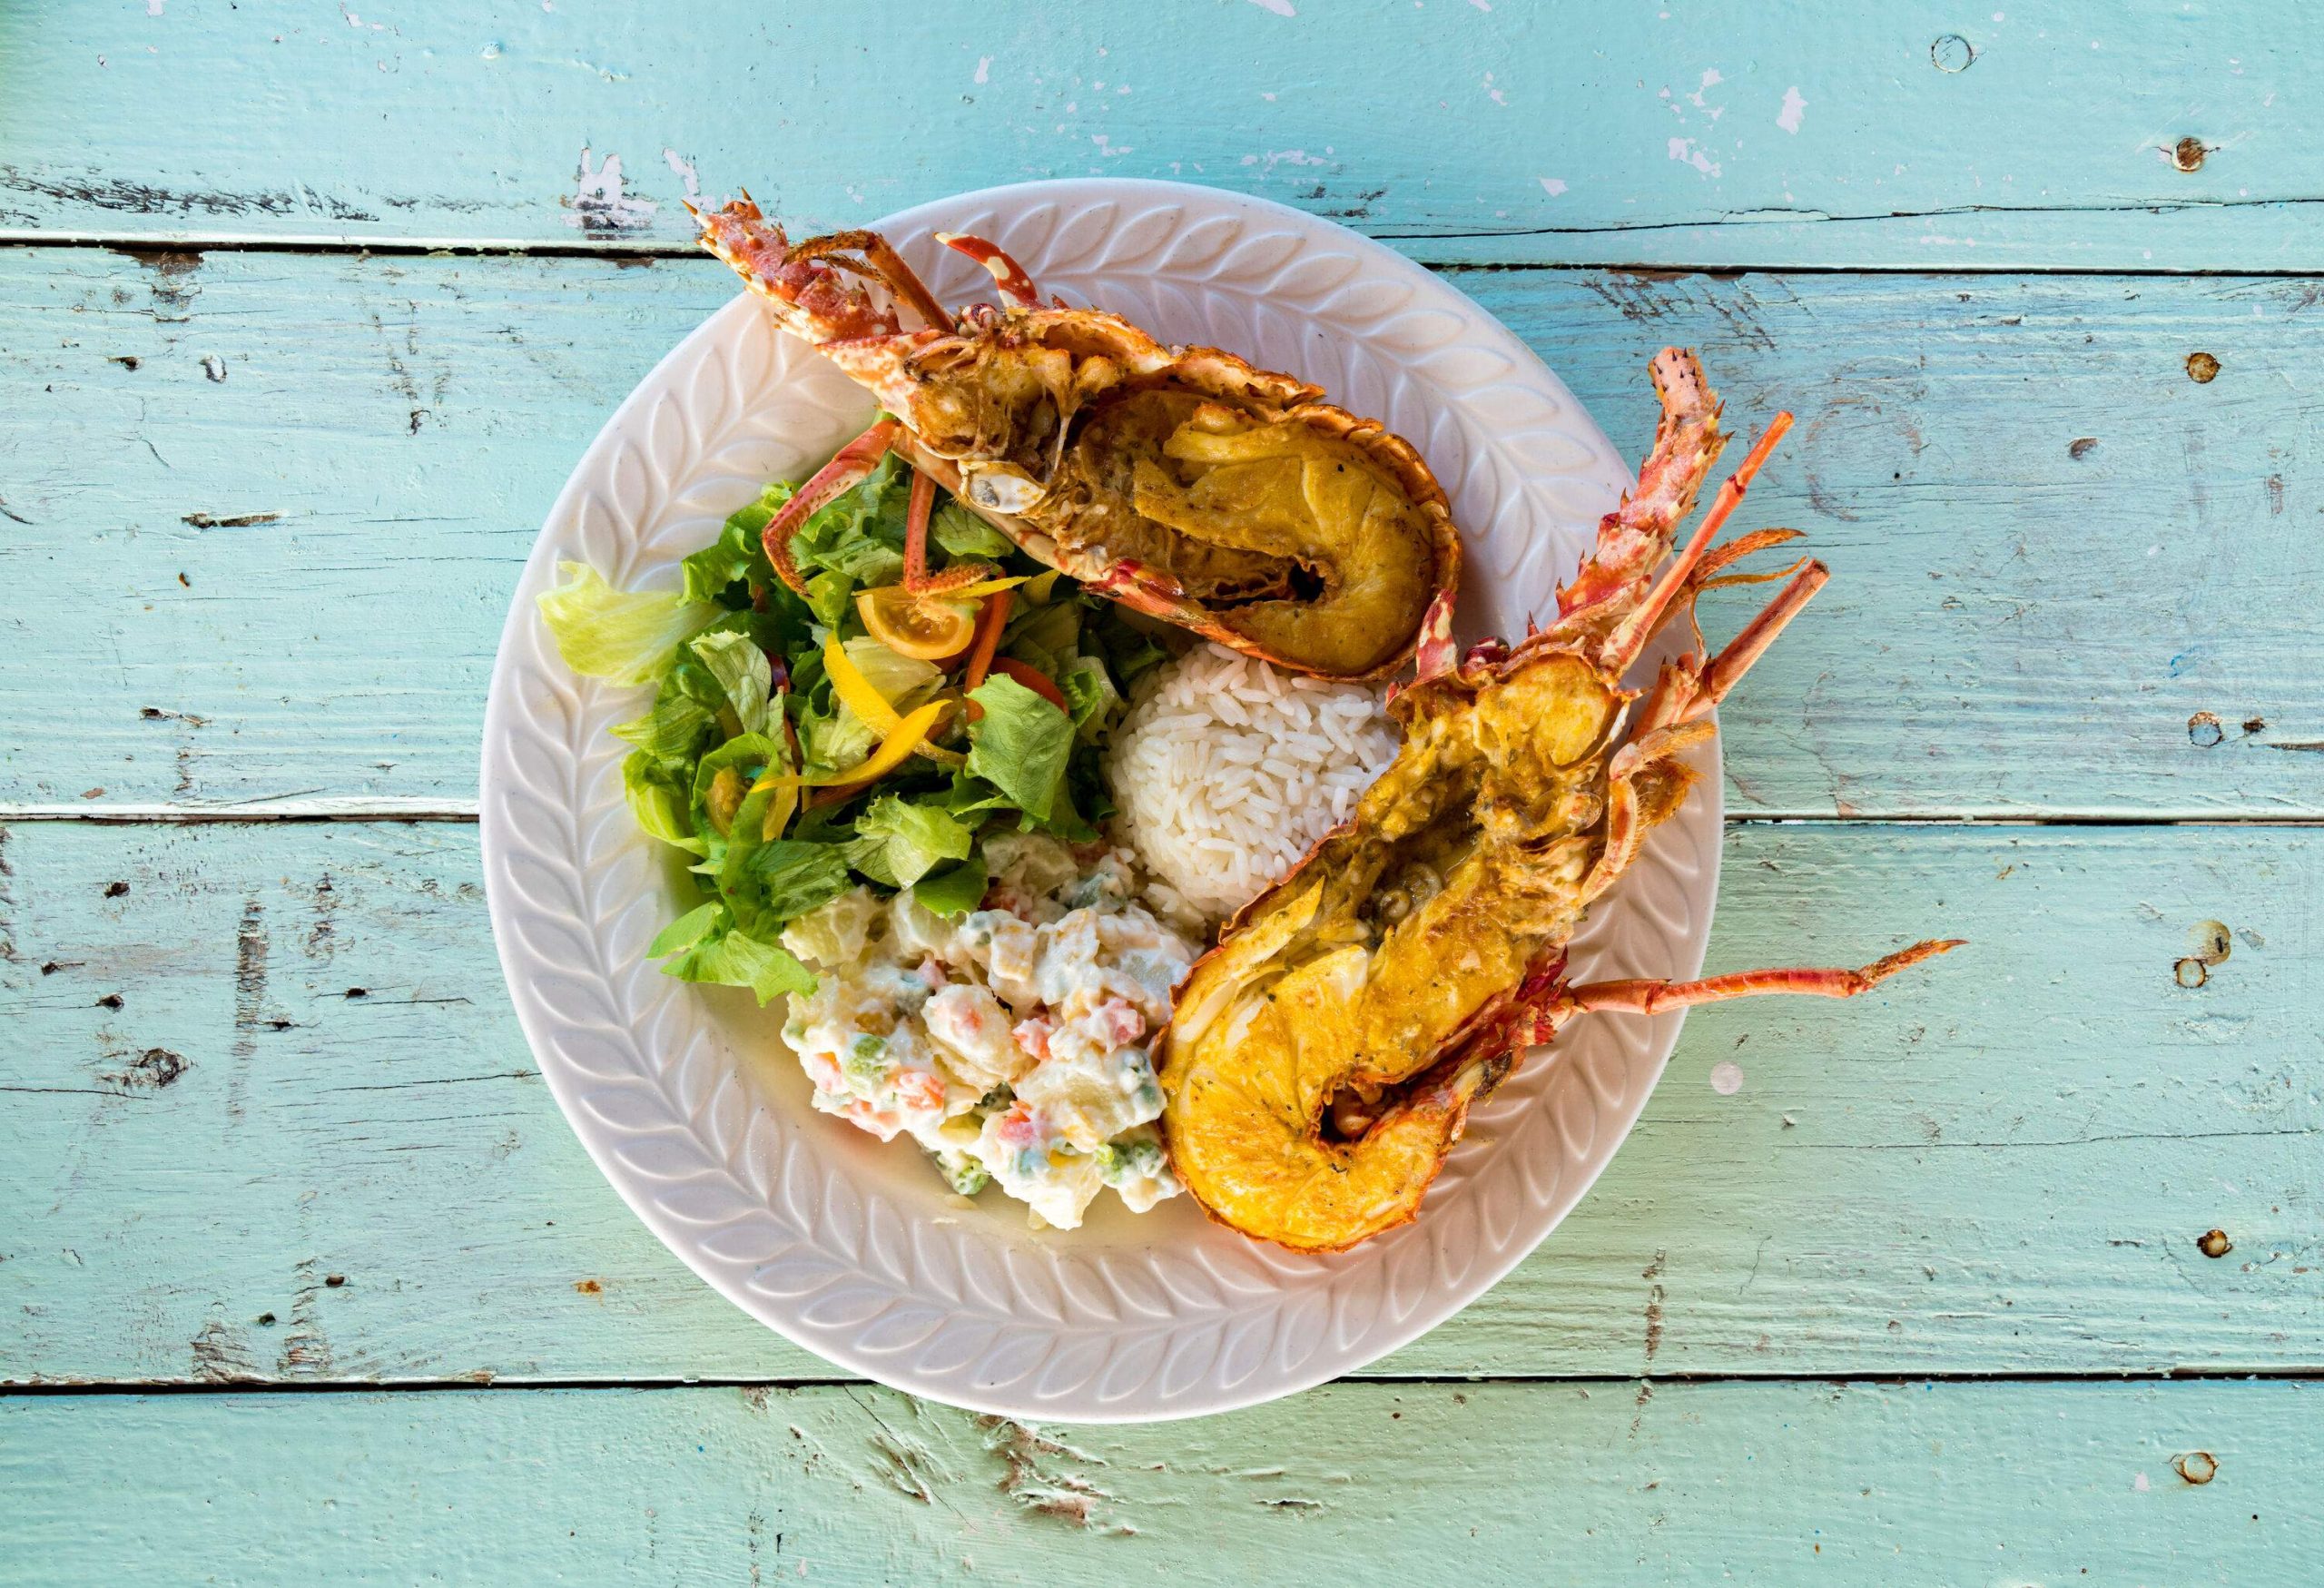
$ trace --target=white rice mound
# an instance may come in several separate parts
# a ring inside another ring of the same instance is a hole
[[[1215,922],[1238,909],[1290,869],[1324,833],[1352,813],[1358,796],[1393,760],[1399,742],[1377,687],[1292,675],[1218,646],[1206,643],[1143,681],[1135,704],[1115,737],[1107,770],[1123,834],[1156,883],[1147,894],[1167,914]]]

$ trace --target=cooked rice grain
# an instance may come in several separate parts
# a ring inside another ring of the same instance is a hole
[[[1233,912],[1287,871],[1322,834],[1353,811],[1356,799],[1393,757],[1398,741],[1376,688],[1289,675],[1217,646],[1206,644],[1160,670],[1141,694],[1117,737],[1107,770],[1125,834],[1163,890],[1213,922]],[[1174,900],[1158,894],[1155,902],[1170,911]]]

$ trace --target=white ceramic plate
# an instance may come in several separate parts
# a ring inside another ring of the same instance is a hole
[[[1114,1422],[1192,1415],[1259,1403],[1365,1366],[1442,1321],[1491,1286],[1547,1235],[1600,1173],[1632,1124],[1674,1044],[1681,1017],[1581,1020],[1481,1110],[1414,1223],[1334,1258],[1300,1257],[1211,1226],[1185,1197],[1136,1218],[1107,1197],[1078,1232],[1029,1232],[1022,1208],[993,1192],[964,1209],[908,1142],[883,1144],[809,1108],[807,1081],[779,1043],[780,1010],[663,977],[643,951],[680,906],[679,873],[627,815],[610,725],[643,712],[648,694],[574,677],[557,660],[535,608],[561,559],[592,564],[617,586],[675,587],[678,563],[769,478],[803,474],[871,419],[862,391],[739,295],[661,361],[598,434],[551,510],[514,598],[493,676],[482,754],[482,843],[492,921],[521,1026],[560,1106],[606,1178],[671,1250],[747,1313],[842,1368],[939,1401],[1012,1416]],[[1506,330],[1440,279],[1347,230],[1272,203],[1175,183],[1088,180],[1029,184],[941,200],[879,223],[948,303],[982,295],[983,273],[927,239],[938,228],[981,233],[1011,251],[1046,291],[1121,311],[1165,340],[1215,344],[1308,379],[1416,443],[1449,492],[1468,554],[1461,626],[1467,635],[1522,632],[1629,479],[1626,467],[1563,385]],[[1699,968],[1716,889],[1720,811],[1715,750],[1705,751],[1703,786],[1588,924],[1571,956],[1579,976],[1693,975]],[[1635,401],[1653,402],[1641,362]]]

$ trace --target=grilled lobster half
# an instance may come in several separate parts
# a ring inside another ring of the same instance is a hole
[[[789,540],[809,514],[860,480],[893,448],[1037,558],[1126,605],[1281,666],[1329,677],[1384,677],[1410,657],[1431,601],[1456,587],[1460,548],[1443,490],[1413,449],[1379,424],[1321,401],[1321,389],[1211,348],[1167,347],[1118,315],[1042,301],[1024,270],[988,241],[940,232],[938,240],[985,265],[1004,301],[947,312],[887,241],[872,232],[842,232],[794,244],[745,197],[697,215],[703,243],[772,304],[776,320],[872,391],[887,416],[804,486],[764,532],[774,568],[796,587]]]
[[[1641,1013],[1771,991],[1847,997],[1955,942],[1924,942],[1861,970],[1768,970],[1694,981],[1567,982],[1565,949],[1587,910],[1630,865],[1649,832],[1678,811],[1696,776],[1679,757],[1715,731],[1709,714],[1828,577],[1812,560],[1768,575],[1724,573],[1737,559],[1795,538],[1794,530],[1760,530],[1715,548],[1709,544],[1790,420],[1779,415],[1675,557],[1670,547],[1723,443],[1717,404],[1691,353],[1666,348],[1650,365],[1662,417],[1636,492],[1601,521],[1596,546],[1558,597],[1556,619],[1512,647],[1491,640],[1455,659],[1447,596],[1433,601],[1418,646],[1417,676],[1389,705],[1404,737],[1398,756],[1355,808],[1295,870],[1238,913],[1182,985],[1157,1058],[1167,1100],[1164,1120],[1173,1167],[1211,1216],[1238,1230],[1302,1250],[1340,1250],[1413,1218],[1473,1106],[1572,1016],[1597,1010]],[[1710,586],[1788,577],[1780,593],[1716,656],[1701,645],[1664,666],[1642,701],[1621,682],[1654,635]]]

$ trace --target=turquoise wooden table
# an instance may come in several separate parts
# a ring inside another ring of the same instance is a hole
[[[2313,1583],[2324,1536],[2324,626],[2317,347],[2324,271],[2314,17],[2211,4],[1530,6],[1516,0],[872,5],[0,1],[0,1582],[27,1583],[1167,1581]],[[1698,346],[1745,431],[1787,406],[1800,426],[1752,504],[1809,533],[1837,579],[1727,710],[1728,843],[1714,968],[1949,932],[1974,946],[1875,1001],[1699,1011],[1634,1137],[1578,1213],[1486,1299],[1361,1377],[1259,1410],[1178,1425],[1098,1430],[985,1421],[844,1379],[731,1309],[659,1247],[594,1172],[539,1082],[501,990],[479,888],[474,779],[485,679],[507,593],[553,492],[612,406],[734,282],[688,248],[683,199],[745,183],[787,215],[847,224],[958,189],[1084,173],[1174,177],[1263,194],[1336,218],[1440,269],[1535,346],[1636,457],[1648,439],[1643,361],[1665,341]]]

